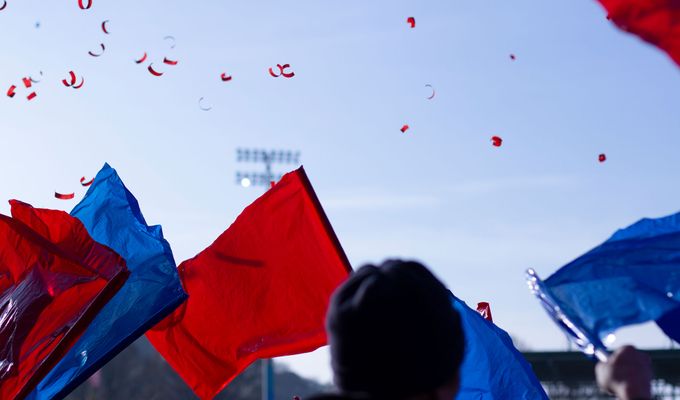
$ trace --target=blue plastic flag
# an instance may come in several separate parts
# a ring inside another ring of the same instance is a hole
[[[46,400],[64,397],[121,351],[181,304],[187,297],[181,285],[169,244],[163,237],[161,226],[147,226],[136,199],[126,188],[114,169],[106,163],[94,180],[85,197],[70,214],[80,219],[94,240],[109,247],[125,258],[130,275],[123,287],[105,306],[75,345],[38,385],[28,398],[34,400]]]
[[[512,340],[508,334],[493,323],[485,319],[476,311],[468,307],[464,302],[453,296],[452,300],[453,306],[460,314],[465,338],[465,353],[460,372],[461,384],[457,400],[493,400],[504,399],[527,400],[548,400],[547,395],[535,375],[530,365],[514,346]]]
[[[618,231],[607,241],[563,267],[545,281],[545,285],[564,313],[582,330],[601,338],[621,327],[654,320],[670,338],[680,342],[680,213],[658,219],[643,219],[627,228]]]

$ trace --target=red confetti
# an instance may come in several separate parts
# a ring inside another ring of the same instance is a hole
[[[75,197],[75,193],[70,193],[64,194],[56,192],[54,194],[55,198],[63,200],[69,200],[74,198]]]
[[[491,305],[487,302],[479,302],[476,309],[479,314],[485,319],[491,322],[493,322],[490,306]]]
[[[148,66],[148,70],[152,75],[157,76],[161,76],[164,74],[161,72],[159,72],[154,69],[153,68],[153,64],[151,64]]]
[[[409,129],[409,125],[406,124],[402,126],[400,130],[401,130],[402,133],[404,133]]]
[[[79,8],[85,10],[91,8],[92,4],[92,0],[87,0],[87,4],[84,4],[83,0],[78,0],[78,4]]]
[[[63,86],[69,87],[75,84],[76,80],[76,76],[73,71],[69,71],[70,77],[70,82],[65,79],[62,80],[62,83],[65,85]]]
[[[105,50],[105,45],[102,43],[100,43],[101,51],[102,49],[101,53],[98,54],[91,51],[88,51],[88,54],[93,57],[97,57],[102,56]]]
[[[86,182],[86,178],[83,176],[82,178],[81,176],[80,182],[83,187],[85,187],[89,186],[93,183],[94,179],[94,178]]]
[[[291,68],[289,64],[280,65],[282,64],[277,64],[277,68],[279,69],[279,74],[274,73],[273,69],[270,66],[269,70],[269,74],[273,77],[277,77],[282,76],[286,78],[291,78],[295,76],[295,73],[291,71],[292,72],[285,72],[285,69]]]
[[[430,100],[434,98],[436,93],[435,90],[432,85],[428,84],[426,84],[425,87],[428,87],[432,89],[432,94],[426,99]]]
[[[407,19],[407,23],[410,24],[411,28],[415,28],[416,22],[414,17],[408,17]]]
[[[23,78],[22,79],[23,83],[26,88],[30,88],[32,86],[32,82],[30,78],[25,77]]]
[[[81,83],[75,86],[72,86],[73,89],[80,89],[84,84],[84,78],[81,78]]]
[[[516,60],[516,56],[514,54],[510,54],[510,58],[513,62],[514,61]]]
[[[35,92],[30,93],[27,97],[27,101],[28,99],[29,101],[35,98],[36,96],[37,98],[37,93]]]
[[[607,161],[605,160],[607,159],[605,154],[603,153],[601,154],[599,154],[598,159],[600,163]]]
[[[13,98],[15,95],[15,91],[16,87],[15,85],[11,85],[7,92],[7,96],[11,98]]]
[[[8,1],[4,0],[3,4],[0,8],[0,11],[3,11],[7,6],[7,2]]]
[[[491,140],[494,147],[500,147],[502,144],[503,139],[498,136],[492,136]]]
[[[609,19],[622,30],[636,35],[645,41],[658,47],[663,50],[680,66],[680,3],[676,0],[599,0],[608,13]]]
[[[143,55],[140,59],[135,60],[135,63],[140,64],[144,62],[147,58],[147,54],[145,51]]]
[[[277,68],[278,66],[280,70],[282,76],[286,78],[291,78],[296,75],[295,74],[294,72],[285,73],[287,72],[283,71],[291,66],[289,64],[285,64],[282,66],[277,64]]]
[[[105,34],[109,34],[109,32],[106,26],[106,25],[109,21],[110,20],[106,20],[102,22],[101,27],[103,31]]]
[[[166,64],[171,65],[173,66],[178,64],[178,61],[171,60],[166,57],[165,56],[163,62]]]
[[[225,74],[227,73],[222,73],[221,76],[221,80],[224,82],[230,81],[232,80],[232,76],[228,75]]]

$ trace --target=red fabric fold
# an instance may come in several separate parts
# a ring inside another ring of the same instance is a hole
[[[662,49],[680,66],[680,0],[599,0],[608,13],[608,19],[612,20],[620,29],[634,34],[646,41]]]
[[[296,354],[313,350],[327,343],[324,325],[327,306],[332,292],[347,276],[351,268],[302,168],[286,175],[272,188],[243,211],[233,224],[211,245],[195,257],[182,263],[178,269],[189,298],[186,303],[147,334],[149,340],[201,399],[211,399],[255,359]]]
[[[0,214],[0,310],[0,399],[20,399],[26,396],[51,368],[76,341],[96,314],[123,284],[128,274],[124,260],[113,251],[91,239],[84,227],[78,220],[61,211],[36,209],[27,204],[11,200],[12,218]]]

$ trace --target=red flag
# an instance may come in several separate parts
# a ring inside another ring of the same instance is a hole
[[[327,343],[324,321],[329,299],[333,291],[347,276],[351,268],[304,171],[299,169],[286,175],[273,187],[243,211],[233,224],[211,245],[195,257],[179,265],[180,276],[189,298],[180,308],[146,334],[160,353],[202,399],[211,399],[255,359],[289,355],[311,351]]]
[[[124,260],[113,251],[91,239],[84,227],[78,220],[61,211],[34,209],[30,205],[13,200],[11,206],[13,219],[0,214],[0,399],[24,398],[74,343],[96,314],[123,284],[128,274]]]
[[[612,20],[622,30],[635,34],[644,40],[660,48],[669,54],[676,63],[680,66],[680,0],[599,0],[608,13],[608,19]]]
[[[485,319],[491,322],[493,322],[490,306],[491,305],[487,302],[479,302],[476,309],[479,314]]]

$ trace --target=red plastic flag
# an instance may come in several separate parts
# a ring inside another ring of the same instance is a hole
[[[34,208],[27,204],[14,200],[10,201],[13,218],[0,214],[0,399],[24,398],[72,345],[100,309],[121,287],[128,275],[124,260],[113,251],[91,239],[81,222],[64,212]]]
[[[243,211],[233,224],[211,245],[195,257],[179,265],[180,278],[189,297],[181,307],[146,334],[155,347],[201,399],[211,399],[255,359],[289,355],[311,351],[326,344],[324,321],[329,299],[333,291],[347,276],[351,268],[341,247],[304,171],[299,169],[286,175],[272,188]]]
[[[479,314],[485,319],[491,322],[493,322],[490,306],[491,305],[487,302],[479,302],[476,309]]]
[[[662,49],[680,66],[680,0],[599,0],[608,13],[608,18],[616,24],[620,29],[634,34],[646,41]]]

